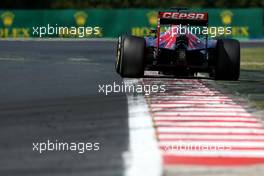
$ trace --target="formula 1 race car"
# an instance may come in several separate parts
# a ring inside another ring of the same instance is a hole
[[[240,45],[239,41],[232,39],[208,39],[209,33],[195,34],[189,31],[184,33],[179,32],[179,28],[186,29],[186,27],[194,27],[195,30],[208,28],[208,12],[190,12],[182,8],[174,8],[167,11],[158,12],[158,21],[157,29],[153,29],[149,32],[152,34],[145,37],[140,37],[125,35],[118,38],[117,49],[117,54],[115,68],[118,74],[119,74],[123,77],[135,78],[144,77],[144,70],[156,71],[164,75],[170,75],[182,77],[193,76],[201,72],[209,73],[209,77],[219,80],[238,80],[240,72]]]

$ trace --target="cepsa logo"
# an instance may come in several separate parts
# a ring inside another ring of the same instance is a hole
[[[2,26],[0,28],[0,38],[26,38],[30,37],[30,28],[22,28],[12,27],[13,24],[15,19],[15,14],[9,11],[5,11],[7,12],[4,12],[0,15],[2,23]]]
[[[208,17],[207,13],[187,13],[171,12],[160,12],[159,15],[160,18],[171,19],[182,19],[197,20],[207,20],[207,15]]]
[[[158,13],[157,11],[151,11],[147,13],[146,16],[149,26],[137,27],[133,27],[131,31],[131,34],[137,36],[146,36],[150,35],[150,29],[152,28],[156,28],[157,26],[158,16],[161,17],[161,15],[164,15],[163,19],[164,18],[172,18],[176,19],[180,18],[191,19],[201,19],[206,20],[207,18],[207,13],[186,13],[168,12],[162,12]]]

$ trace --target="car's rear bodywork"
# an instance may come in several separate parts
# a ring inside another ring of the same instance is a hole
[[[179,31],[182,26],[186,28],[191,26],[208,27],[208,14],[206,13],[191,12],[191,13],[177,11],[177,12],[170,11],[168,12],[159,12],[158,17],[158,23],[156,33],[156,35],[154,36],[145,37],[148,56],[147,63],[147,70],[155,70],[162,71],[166,73],[185,75],[188,73],[191,75],[196,72],[203,71],[210,72],[210,64],[208,60],[209,48],[211,54],[216,45],[216,40],[208,40],[208,34],[202,38],[200,38],[196,35],[190,32],[183,34]],[[161,32],[161,26],[166,24],[165,31]]]
[[[209,76],[216,79],[235,80],[239,79],[240,61],[240,46],[238,40],[228,39],[209,39],[209,33],[202,33],[196,34],[188,30],[193,28],[197,29],[204,28],[208,29],[208,12],[188,12],[180,8],[158,12],[158,22],[157,28],[151,30],[152,35],[146,36],[144,38],[132,36],[125,36],[119,37],[117,48],[117,52],[116,69],[119,74],[124,77],[143,77],[145,70],[154,70],[166,75],[183,76],[193,76],[198,72],[205,72],[209,73]],[[181,31],[185,28],[185,32]]]

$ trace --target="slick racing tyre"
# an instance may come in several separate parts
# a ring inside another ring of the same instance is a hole
[[[115,66],[117,73],[118,73],[123,77],[137,78],[142,77],[144,76],[145,58],[145,53],[146,43],[144,38],[137,37],[133,36],[123,36],[118,39],[116,66]]]
[[[219,39],[218,41],[217,39],[216,52],[216,56],[215,75],[215,79],[218,80],[237,80],[239,79],[240,71],[240,45],[239,41],[232,39]]]
[[[116,51],[116,57],[115,68],[117,73],[120,74],[120,62],[121,48],[121,39],[123,38],[119,37],[118,38],[116,49],[117,53]]]

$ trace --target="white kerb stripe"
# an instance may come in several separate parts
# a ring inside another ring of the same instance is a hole
[[[160,126],[158,125],[175,126],[217,126],[230,127],[234,126],[245,127],[262,127],[262,124],[258,123],[251,123],[235,122],[173,122],[159,121],[154,124]]]
[[[195,115],[212,116],[218,116],[216,115],[223,116],[239,116],[243,117],[252,116],[252,115],[248,113],[232,112],[176,112],[178,111],[172,112],[168,111],[164,111],[162,112],[154,112],[155,115],[179,115],[177,116],[184,115]]]
[[[177,149],[178,146],[178,148],[183,147],[207,147],[205,146],[212,147],[222,147],[220,146],[232,147],[251,148],[251,147],[258,148],[263,148],[263,153],[264,151],[264,142],[255,142],[249,141],[245,142],[235,141],[198,141],[187,141],[183,140],[185,141],[161,141],[159,142],[160,146],[173,147]]]
[[[235,108],[233,109],[237,108],[241,108],[243,106],[237,105],[221,104],[205,104],[203,105],[195,105],[195,107],[202,108]],[[163,108],[176,107],[193,107],[193,104],[185,103],[173,103],[171,104],[151,104],[150,107],[155,108],[161,108],[165,107]]]
[[[225,121],[234,121],[239,122],[246,121],[257,122],[258,120],[254,118],[248,117],[235,117],[237,116],[231,117],[191,117],[175,116],[169,117],[171,116],[154,116],[154,120],[176,120],[181,121],[183,120],[188,121],[186,120],[191,121],[197,120],[204,121],[220,120]]]
[[[212,151],[185,151],[181,150],[177,151],[169,150],[171,151],[164,152],[164,156],[168,155],[171,156],[182,156],[199,157],[237,157],[242,158],[240,157],[249,158],[253,157],[256,158],[263,158],[264,156],[264,151],[252,150],[253,151],[243,150],[236,151],[234,150],[226,150],[220,151],[222,150]],[[219,158],[220,160],[222,159],[220,158]]]
[[[159,134],[158,137],[160,140],[173,139],[177,138],[178,139],[182,139],[186,140],[191,139],[202,139],[200,140],[207,139],[212,139],[229,140],[264,140],[264,134],[263,136],[261,135],[213,135],[207,134],[209,135],[204,135],[186,134]]]
[[[255,129],[237,128],[202,128],[196,127],[198,128],[179,127],[175,128],[176,127],[158,127],[157,130],[157,132],[167,132],[165,133],[172,132],[170,133],[177,132],[183,132],[194,133],[209,133],[207,134],[214,133],[251,133],[260,134],[264,134],[264,129]]]
[[[159,111],[163,110],[163,112],[185,112],[183,111],[190,112],[198,112],[196,113],[203,112],[235,112],[239,113],[244,112],[244,113],[248,112],[244,109],[240,108],[193,108],[189,107],[191,108],[151,108],[152,112]]]

